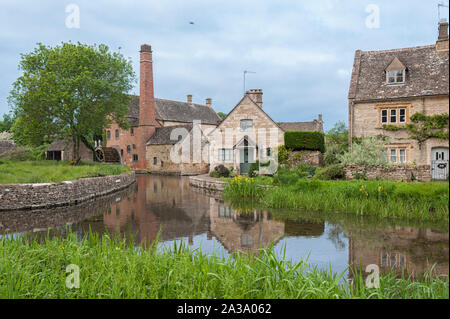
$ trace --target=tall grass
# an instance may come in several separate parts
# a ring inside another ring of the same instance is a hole
[[[375,215],[381,217],[402,218],[432,221],[449,221],[449,209],[448,205],[449,195],[449,183],[432,182],[428,183],[407,183],[387,181],[325,181],[314,179],[302,179],[291,177],[276,180],[279,187],[265,188],[257,192],[243,192],[229,182],[224,192],[224,199],[234,202],[250,200],[258,202],[260,207],[269,208],[283,208],[330,212],[335,211],[360,215]],[[240,185],[240,189],[246,189],[249,185]],[[257,189],[259,184],[255,183],[251,187]],[[245,179],[240,183],[245,184]]]
[[[82,162],[76,166],[72,166],[66,161],[18,161],[0,160],[0,184],[29,183],[54,182],[59,182],[86,177],[92,177],[112,175],[117,175],[129,171],[128,167],[120,165],[115,165],[93,162]]]
[[[273,249],[262,250],[259,255],[235,255],[227,258],[206,255],[182,245],[159,251],[155,242],[151,247],[137,249],[131,242],[115,237],[104,236],[100,238],[92,233],[80,240],[72,233],[66,239],[56,238],[47,238],[43,242],[21,238],[3,237],[0,241],[0,298],[197,298],[448,298],[448,277],[429,276],[414,282],[407,278],[396,278],[393,274],[381,275],[379,289],[366,288],[362,277],[356,276],[352,283],[346,281],[344,273],[336,274],[309,266],[306,262],[293,263],[285,260],[284,254],[280,259],[276,257]],[[77,264],[80,269],[80,288],[66,289],[66,266],[70,264]]]

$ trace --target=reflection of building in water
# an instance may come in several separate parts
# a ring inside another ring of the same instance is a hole
[[[393,227],[383,232],[378,232],[372,236],[366,236],[363,230],[349,234],[349,265],[358,269],[362,269],[364,278],[368,274],[364,271],[369,264],[375,264],[379,266],[381,272],[393,271],[400,275],[402,270],[405,269],[416,277],[420,277],[436,263],[435,270],[438,274],[449,274],[449,234],[428,229],[420,229],[409,227]],[[351,271],[348,276],[352,276]]]
[[[149,244],[155,240],[161,227],[160,240],[165,240],[183,237],[189,237],[190,243],[194,235],[206,232],[209,228],[208,211],[208,198],[202,195],[189,192],[188,180],[179,177],[157,176],[139,176],[136,180],[138,190],[133,194],[112,205],[110,209],[104,216],[104,224],[112,231],[119,230],[128,234],[135,234],[136,241]]]
[[[238,213],[219,200],[210,197],[210,228],[211,232],[222,244],[230,253],[236,250],[248,252],[251,251],[257,252],[258,248],[267,248],[273,243],[274,245],[285,236],[318,236],[322,234],[324,230],[324,223],[312,223],[308,222],[287,220],[285,221],[273,220],[267,211],[255,211],[247,213]]]

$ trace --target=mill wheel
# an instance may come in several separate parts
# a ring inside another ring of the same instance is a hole
[[[95,155],[98,161],[100,162],[104,162],[105,160],[104,152],[102,148],[97,148],[95,151]]]

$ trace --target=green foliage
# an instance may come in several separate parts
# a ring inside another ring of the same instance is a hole
[[[283,144],[283,145],[278,146],[276,150],[279,164],[287,164],[289,157],[290,150]]]
[[[373,136],[361,138],[359,143],[354,143],[352,146],[352,150],[341,155],[337,156],[338,160],[344,165],[348,165],[355,164],[366,166],[374,166],[389,167],[390,163],[388,161],[385,151],[384,145],[389,142],[388,138],[380,136]]]
[[[3,120],[0,121],[0,132],[5,132],[5,131],[9,132],[14,122],[14,117],[9,114],[4,114],[3,116]]]
[[[368,180],[368,178],[366,174],[364,173],[356,173],[353,175],[353,179],[360,180]]]
[[[251,163],[248,174],[249,177],[257,177],[255,176],[259,175],[259,160],[257,160],[253,163]],[[268,161],[264,163],[261,163],[261,167],[266,167],[270,165],[270,161]]]
[[[262,189],[256,182],[254,178],[248,177],[244,177],[240,175],[239,176],[235,176],[232,180],[227,183],[224,190],[224,198],[236,198],[245,199],[249,198],[252,199],[256,199],[260,197],[262,193]]]
[[[51,141],[55,138],[70,138],[75,142],[76,148],[73,155],[76,160],[79,156],[79,145],[82,138],[90,140],[93,135],[98,135],[114,121],[123,128],[127,128],[129,124],[127,118],[130,96],[126,94],[133,86],[135,75],[130,61],[125,60],[121,53],[112,53],[106,45],[93,46],[82,44],[63,43],[59,46],[49,47],[40,44],[30,53],[22,54],[19,68],[24,72],[14,83],[9,98],[9,102],[12,106],[17,117],[11,129],[17,143],[37,146]]]
[[[131,170],[125,166],[91,162],[82,162],[76,166],[71,166],[69,162],[65,161],[38,161],[32,160],[32,151],[21,148],[22,156],[16,155],[15,161],[10,158],[1,158],[2,162],[0,165],[0,184],[29,183],[58,182],[77,179],[85,177],[92,177],[117,175]],[[35,150],[36,154],[39,154],[39,150]]]
[[[448,124],[449,126],[449,114],[447,113],[432,115],[427,115],[418,112],[413,114],[410,118],[410,123],[406,126],[410,137],[417,140],[420,144],[430,138],[438,138],[444,140],[449,140]]]
[[[326,136],[326,140],[327,146],[331,144],[333,144],[342,145],[343,147],[348,146],[348,130],[344,122],[340,121],[336,123],[335,123],[334,127],[327,132]]]
[[[390,125],[383,124],[383,126],[382,126],[384,130],[391,131],[398,131],[404,129],[406,129],[406,126],[404,125],[394,125],[388,124]]]
[[[316,178],[322,180],[333,180],[340,179],[344,178],[345,174],[342,165],[338,164],[334,164],[321,169],[316,172],[315,177]]]
[[[286,148],[293,150],[317,150],[322,152],[325,152],[324,134],[320,132],[310,131],[286,131],[284,134],[284,139]]]
[[[225,117],[228,115],[226,113],[222,112],[217,112],[217,114],[222,120],[226,118]]]
[[[423,278],[412,279],[405,273],[399,278],[393,273],[380,273],[380,289],[367,288],[361,271],[355,270],[352,282],[347,279],[347,272],[334,273],[330,270],[319,270],[305,260],[294,262],[286,258],[284,253],[280,254],[272,247],[247,254],[238,252],[227,257],[216,253],[206,254],[190,249],[187,243],[174,241],[171,247],[158,248],[158,240],[146,247],[141,247],[133,240],[127,241],[120,236],[106,235],[100,237],[91,233],[81,238],[70,231],[66,238],[52,238],[48,236],[42,240],[19,236],[3,236],[0,240],[0,298],[5,299],[81,299],[99,298],[104,299],[231,299],[335,299],[354,298],[395,299],[399,298],[410,299],[438,298],[449,299],[449,278],[428,271]],[[71,263],[79,265],[81,270],[79,289],[67,289],[65,282],[69,273],[65,273],[66,266]]]
[[[348,146],[342,147],[344,146],[333,144],[329,144],[331,145],[327,145],[323,158],[325,165],[329,165],[338,164],[340,163],[339,157],[346,153],[348,150]]]

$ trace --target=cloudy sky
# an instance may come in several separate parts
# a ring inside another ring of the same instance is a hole
[[[347,95],[354,53],[356,49],[373,50],[432,44],[436,41],[438,18],[437,1],[410,0],[382,1],[344,0],[340,1],[328,0],[125,0],[38,0],[0,0],[0,116],[9,111],[7,100],[11,85],[20,74],[17,68],[21,53],[30,52],[38,42],[48,45],[56,45],[64,41],[104,44],[132,59],[135,70],[138,76],[139,46],[144,43],[150,44],[153,50],[155,93],[156,97],[177,100],[186,100],[186,94],[193,94],[193,102],[204,103],[204,98],[211,97],[216,111],[229,112],[243,95],[243,70],[250,70],[257,73],[247,75],[246,87],[263,89],[264,110],[276,121],[310,121],[322,112],[326,131],[337,121],[347,121]],[[66,12],[67,6],[74,3],[80,10],[79,28],[67,28],[66,18],[74,11]],[[441,17],[448,17],[447,11],[441,9]],[[139,92],[137,84],[133,93]]]

